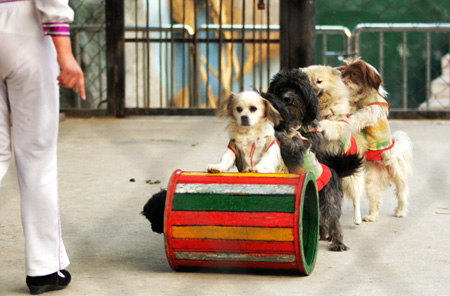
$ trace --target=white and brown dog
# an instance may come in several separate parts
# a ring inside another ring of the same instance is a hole
[[[343,155],[358,154],[362,157],[364,153],[367,142],[360,132],[356,133],[347,120],[350,113],[350,91],[343,81],[339,70],[330,66],[318,65],[314,65],[302,69],[308,76],[311,84],[314,88],[318,99],[318,103],[322,119],[319,123],[319,129],[322,133],[324,138],[324,150],[333,155]],[[360,170],[349,176],[342,178],[341,181],[344,194],[353,201],[354,213],[354,223],[358,226],[361,222],[360,200],[364,190],[364,171]]]
[[[374,221],[378,219],[381,202],[381,194],[392,181],[396,187],[395,193],[398,200],[398,205],[395,213],[396,217],[404,217],[407,213],[408,177],[412,172],[412,142],[405,132],[397,131],[391,135],[390,128],[388,121],[389,105],[385,99],[387,93],[383,87],[383,79],[375,68],[359,58],[350,58],[345,60],[338,69],[341,73],[343,80],[350,90],[350,100],[351,114],[347,120],[356,131],[363,131],[366,137],[368,146],[365,151],[365,160],[366,190],[369,201],[369,216],[363,217],[363,221]]]
[[[226,117],[230,120],[227,128],[229,132],[230,141],[226,150],[221,159],[220,163],[209,165],[206,170],[211,173],[217,173],[227,171],[236,166],[239,172],[276,173],[289,173],[282,159],[279,144],[275,136],[274,124],[278,124],[280,117],[277,111],[273,108],[271,104],[258,93],[254,91],[247,91],[237,94],[232,93],[228,97],[224,99],[219,108],[219,117]]]

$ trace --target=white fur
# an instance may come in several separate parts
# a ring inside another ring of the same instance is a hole
[[[274,173],[282,160],[279,145],[273,145],[265,152],[267,137],[274,136],[275,132],[272,120],[278,120],[272,116],[278,116],[278,114],[269,103],[256,92],[250,91],[237,94],[231,94],[222,104],[222,116],[227,116],[229,120],[228,128],[230,139],[234,139],[244,161],[243,172]],[[207,171],[213,173],[228,171],[235,165],[236,155],[228,147],[221,159],[220,163],[209,165]],[[253,144],[255,149],[252,156],[251,152]],[[271,108],[270,112],[268,112],[267,108]],[[253,166],[251,165],[251,155]]]
[[[381,204],[381,195],[386,188],[393,182],[396,187],[395,193],[398,201],[398,205],[394,215],[401,218],[407,215],[408,178],[412,173],[412,142],[405,132],[399,131],[393,133],[392,138],[395,142],[394,147],[382,153],[382,161],[365,161],[365,172],[366,176],[365,180],[367,196],[369,200],[369,215],[364,217],[362,221],[372,222],[378,220]],[[375,125],[381,118],[387,118],[389,112],[387,107],[383,105],[371,105],[358,110],[353,107],[348,122],[357,130],[361,130],[368,126]],[[353,106],[358,102],[367,98],[377,95],[386,96],[387,94],[382,85],[377,89],[362,89],[349,78],[343,78],[350,91],[351,95],[350,101]],[[352,60],[345,60],[344,65],[352,64]],[[379,74],[374,67],[369,65],[369,68]],[[358,61],[359,59],[353,60]]]

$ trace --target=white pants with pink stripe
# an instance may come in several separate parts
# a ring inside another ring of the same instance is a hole
[[[22,2],[0,3],[0,183],[8,168],[11,158],[12,148],[14,150],[20,190],[22,222],[25,238],[26,262],[26,274],[30,276],[46,275],[65,268],[70,264],[61,237],[61,228],[59,214],[57,174],[57,141],[59,118],[59,89],[56,81],[59,71],[56,59],[56,53],[50,36],[43,36],[42,31],[33,2]],[[3,195],[0,187],[0,202]]]

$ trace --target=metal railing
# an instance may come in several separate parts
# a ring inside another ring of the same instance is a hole
[[[265,64],[264,70],[262,66],[253,71],[251,85],[261,89],[268,86],[271,76],[279,70],[271,67],[270,47],[266,45],[264,56],[262,45],[279,44],[279,36],[273,33],[279,33],[280,25],[226,25],[210,24],[200,26],[195,33],[188,25],[144,26],[125,26],[126,36],[125,40],[126,44],[135,44],[136,59],[135,64],[143,63],[147,66],[143,74],[136,67],[135,71],[136,79],[134,87],[136,91],[135,106],[130,106],[136,114],[136,109],[168,108],[174,99],[174,59],[175,53],[173,45],[182,43],[188,46],[180,53],[183,57],[182,66],[181,89],[189,88],[189,93],[181,92],[183,108],[206,108],[215,108],[225,92],[236,90],[242,91],[249,85],[244,85],[244,76],[249,73],[244,73],[245,52],[244,45],[250,46],[246,50],[259,50],[259,57],[265,56],[265,60],[257,60],[254,64]],[[351,32],[343,26],[316,26],[316,34],[321,35],[324,43],[321,54],[325,62],[328,57],[348,56],[351,42]],[[160,73],[153,76],[160,76],[159,85],[159,102],[150,99],[152,94],[150,83],[152,75],[149,64],[151,64],[150,47],[152,43],[159,44],[159,51],[158,64]],[[230,46],[237,55],[230,57],[233,61],[239,63],[239,66],[232,66],[230,80],[224,82],[223,75],[223,62],[217,63],[223,59],[223,50],[211,50],[209,46],[214,46],[215,49]],[[341,35],[344,39],[341,51],[329,51],[327,47],[327,39],[328,35]],[[206,58],[200,54],[200,47],[206,45]],[[143,46],[142,53],[139,53],[138,46],[140,42]],[[215,71],[210,59],[211,55],[215,61]],[[215,90],[209,90],[211,84],[215,84]],[[199,92],[201,88],[205,89],[205,94]],[[186,53],[188,57],[187,62],[184,61]],[[214,101],[211,97],[219,98]],[[144,58],[142,62],[138,57]],[[189,79],[186,83],[185,76]],[[189,99],[184,99],[187,94]]]
[[[442,33],[446,32],[450,33],[450,23],[433,23],[429,24],[419,23],[363,23],[356,26],[353,31],[352,35],[355,52],[355,55],[359,56],[361,52],[361,35],[366,32],[378,32],[379,58],[378,70],[383,77],[384,75],[385,66],[384,61],[384,34],[387,33],[397,32],[402,34],[402,88],[403,92],[402,97],[402,110],[408,110],[408,49],[407,45],[408,39],[408,33],[415,32],[421,32],[426,34],[425,38],[426,42],[426,54],[425,58],[426,70],[426,109],[429,109],[430,90],[431,80],[431,42],[430,33]]]
[[[279,25],[221,25],[213,24],[200,26],[196,33],[190,26],[174,24],[158,26],[125,26],[125,44],[135,44],[136,59],[128,62],[136,64],[134,85],[126,85],[137,90],[134,96],[135,105],[128,108],[141,109],[172,109],[170,104],[174,97],[174,72],[173,68],[175,56],[173,48],[175,44],[183,44],[181,68],[182,70],[181,87],[190,89],[188,93],[182,93],[183,108],[215,108],[214,104],[202,104],[200,98],[203,94],[199,89],[213,83],[220,88],[216,92],[219,96],[223,87],[221,63],[218,63],[217,80],[213,82],[209,74],[201,87],[199,78],[201,74],[199,68],[201,61],[209,72],[210,67],[210,58],[199,60],[199,46],[215,44],[221,47],[227,44],[236,45],[237,56],[240,64],[238,80],[229,83],[236,83],[239,91],[244,89],[243,61],[245,57],[243,45],[279,44],[279,37],[273,34],[279,32]],[[429,109],[432,76],[431,69],[432,64],[431,33],[450,33],[450,23],[425,24],[421,23],[364,23],[356,26],[352,32],[343,26],[316,26],[316,34],[321,35],[322,47],[318,54],[322,59],[322,64],[328,64],[329,57],[339,57],[339,59],[354,55],[359,56],[363,47],[362,36],[368,32],[377,33],[377,48],[369,49],[374,52],[378,51],[378,63],[374,63],[382,76],[398,69],[386,69],[392,65],[384,63],[388,57],[385,53],[385,36],[389,33],[401,34],[401,89],[401,110],[408,110],[408,74],[408,33],[424,33],[425,49],[424,57],[425,75],[426,110]],[[91,90],[93,104],[98,110],[106,100],[106,68],[104,50],[105,25],[86,25],[84,26],[72,26],[74,52],[78,61],[95,73],[87,82],[87,88]],[[253,77],[253,85],[257,85],[255,75],[259,76],[260,87],[270,81],[271,71],[279,70],[270,67],[270,55],[266,54],[266,73],[261,66]],[[85,38],[92,38],[100,49],[98,53],[88,58],[88,63],[85,56],[89,48],[84,48],[80,39],[86,33]],[[151,44],[159,44],[160,54],[157,60],[160,73],[152,73],[150,67],[151,60],[150,53]],[[327,39],[329,35],[339,35],[344,38],[340,49],[332,51],[328,49],[329,45]],[[157,75],[161,76],[156,92],[150,86],[151,79]],[[83,109],[85,103],[76,95],[73,108]],[[150,102],[154,92],[160,97],[156,104]],[[207,54],[216,54],[216,59],[221,60],[221,50]],[[230,33],[228,39],[221,35],[225,32]],[[262,38],[263,32],[267,37]],[[139,56],[144,59],[138,61]],[[138,66],[145,70],[140,71]],[[138,49],[138,43],[142,48]],[[186,101],[185,96],[190,97]]]

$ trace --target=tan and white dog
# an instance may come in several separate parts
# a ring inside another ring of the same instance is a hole
[[[276,173],[289,173],[282,160],[279,144],[275,137],[274,124],[277,124],[280,119],[278,112],[273,108],[271,104],[258,93],[254,91],[246,91],[238,94],[231,93],[221,104],[218,114],[221,118],[226,117],[230,120],[227,128],[229,132],[230,141],[226,150],[221,159],[220,163],[209,165],[206,170],[211,173],[217,173],[227,171],[236,166],[239,172]]]
[[[389,105],[385,99],[387,93],[383,87],[383,79],[375,68],[359,58],[350,58],[345,60],[339,68],[344,82],[349,87],[351,114],[347,121],[358,131],[363,131],[366,137],[368,146],[365,151],[365,158],[366,190],[369,201],[369,216],[363,217],[363,221],[374,221],[378,219],[381,202],[381,195],[385,189],[392,182],[396,187],[395,193],[398,201],[398,205],[395,213],[396,217],[403,217],[407,215],[408,176],[412,174],[412,142],[404,131],[397,131],[391,135],[390,128],[388,121]]]
[[[328,152],[334,155],[340,155],[359,154],[362,158],[367,142],[360,132],[356,132],[347,120],[350,113],[350,91],[344,83],[342,79],[341,74],[338,70],[330,66],[314,65],[302,69],[308,76],[317,96],[320,112],[322,119],[319,123],[319,129],[322,133],[325,141],[324,145],[324,149]],[[353,201],[354,213],[354,224],[359,225],[361,222],[360,200],[364,190],[364,171],[362,170],[341,179],[344,194]]]

